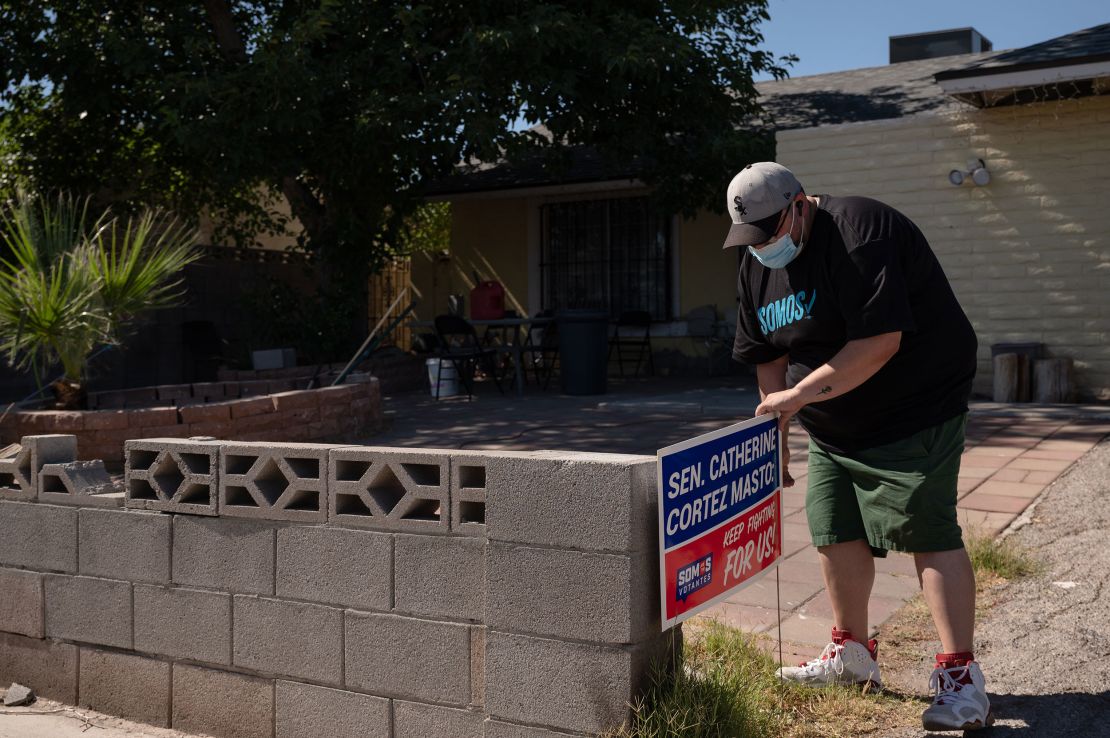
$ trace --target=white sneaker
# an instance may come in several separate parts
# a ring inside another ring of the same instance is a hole
[[[922,719],[924,729],[932,731],[961,730],[973,730],[988,727],[994,722],[985,688],[985,681],[980,668],[976,662],[972,661],[965,666],[947,668],[938,665],[931,675],[929,687],[935,691],[934,703],[923,712]],[[966,676],[970,676],[971,682],[964,684],[959,683]]]
[[[781,679],[802,684],[820,686],[835,684],[847,685],[852,684],[869,683],[876,688],[882,688],[877,656],[877,647],[874,640],[870,641],[871,649],[854,640],[844,640],[840,643],[830,641],[819,657],[796,667],[782,667],[777,671]]]

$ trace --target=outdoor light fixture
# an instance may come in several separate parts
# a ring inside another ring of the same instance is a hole
[[[990,172],[986,169],[984,160],[980,158],[974,158],[967,161],[967,171],[956,169],[951,170],[948,175],[949,182],[955,186],[960,186],[968,176],[976,186],[986,186],[990,181]]]

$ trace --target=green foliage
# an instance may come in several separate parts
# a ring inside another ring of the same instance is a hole
[[[628,724],[606,734],[604,738],[754,738],[777,734],[777,682],[772,659],[758,646],[757,637],[713,622],[684,644],[682,663],[675,667],[670,663],[656,666],[645,694],[633,706],[633,718]]]
[[[243,346],[247,351],[280,347],[296,348],[299,362],[313,364],[330,363],[345,359],[355,352],[358,343],[353,340],[351,319],[361,295],[355,291],[343,289],[311,294],[277,278],[264,278],[247,287],[240,295],[240,302],[250,338],[250,346]],[[241,359],[243,366],[250,366],[250,356],[245,354]]]
[[[969,531],[965,537],[965,546],[977,578],[987,575],[992,575],[1006,579],[1014,579],[1031,575],[1038,570],[1038,565],[1028,552],[1016,545],[1011,538],[999,539],[981,531]]]
[[[425,204],[415,209],[405,222],[404,227],[399,239],[399,253],[405,255],[421,252],[435,252],[449,249],[451,217],[450,202],[434,202]]]
[[[64,194],[51,199],[19,191],[13,199],[0,204],[0,245],[5,250],[0,259],[0,351],[11,366],[40,375],[49,366],[60,361],[67,380],[79,385],[84,377],[87,359],[97,344],[120,344],[130,321],[141,311],[171,306],[180,298],[180,279],[174,278],[184,266],[200,257],[194,246],[196,235],[162,212],[148,211],[122,221],[107,210],[92,218],[89,201]]]
[[[616,169],[638,164],[664,206],[689,213],[702,206],[721,209],[723,184],[741,164],[770,154],[771,136],[741,129],[758,113],[753,74],[785,75],[785,59],[760,50],[759,23],[767,18],[767,0],[615,0],[606,3],[414,2],[290,2],[286,0],[126,3],[103,0],[57,0],[47,3],[0,3],[0,128],[12,153],[7,173],[28,177],[39,191],[62,189],[93,194],[97,202],[161,205],[192,218],[206,212],[216,217],[222,235],[241,244],[290,226],[277,204],[281,193],[304,229],[295,235],[336,273],[372,267],[406,248],[398,234],[422,199],[425,185],[452,172],[459,161],[522,161],[538,155],[555,169],[568,163],[568,147],[590,146]],[[546,126],[545,131],[512,131],[520,118]]]

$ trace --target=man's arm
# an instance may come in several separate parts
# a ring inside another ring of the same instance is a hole
[[[788,355],[784,355],[773,361],[756,365],[757,381],[762,402],[769,395],[786,389],[786,372],[788,361]]]
[[[780,415],[780,423],[784,428],[790,419],[802,406],[834,398],[851,391],[869,379],[896,354],[900,346],[901,332],[891,332],[847,342],[841,350],[826,363],[812,372],[794,387],[767,394],[756,411],[757,415],[778,411]],[[760,374],[761,393],[763,388]]]
[[[786,373],[788,362],[788,355],[784,355],[773,361],[756,365],[757,381],[761,399],[761,405],[766,402],[767,396],[786,391]],[[787,441],[789,432],[789,424],[780,424],[782,439],[783,486],[788,487],[793,486],[794,482],[793,478],[789,471],[790,452]],[[756,415],[763,414],[757,410]]]

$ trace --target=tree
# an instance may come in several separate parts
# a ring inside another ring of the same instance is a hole
[[[58,0],[48,3],[0,3],[0,125],[13,143],[12,168],[42,189],[60,188],[93,194],[98,200],[163,205],[185,214],[215,213],[230,237],[243,240],[288,226],[274,199],[283,194],[304,230],[296,235],[330,267],[330,279],[363,279],[366,266],[389,256],[427,183],[449,174],[460,162],[493,161],[543,155],[553,167],[565,162],[568,146],[592,146],[616,167],[635,162],[663,205],[689,213],[702,205],[720,209],[722,185],[740,164],[768,154],[769,136],[742,128],[758,110],[752,75],[784,76],[788,60],[757,49],[767,0],[611,0],[605,3],[490,0],[380,1],[213,0],[116,3],[105,0]],[[544,124],[551,135],[511,130],[520,118]]]
[[[115,217],[109,210],[92,217],[88,200],[62,194],[50,200],[21,191],[0,205],[0,353],[12,367],[31,370],[38,376],[59,362],[65,374],[52,385],[59,407],[84,408],[86,396],[85,375],[87,362],[96,345],[120,345],[135,317],[148,310],[172,306],[179,301],[181,280],[174,277],[200,254],[195,248],[196,233],[163,213],[147,210],[134,217]]]

